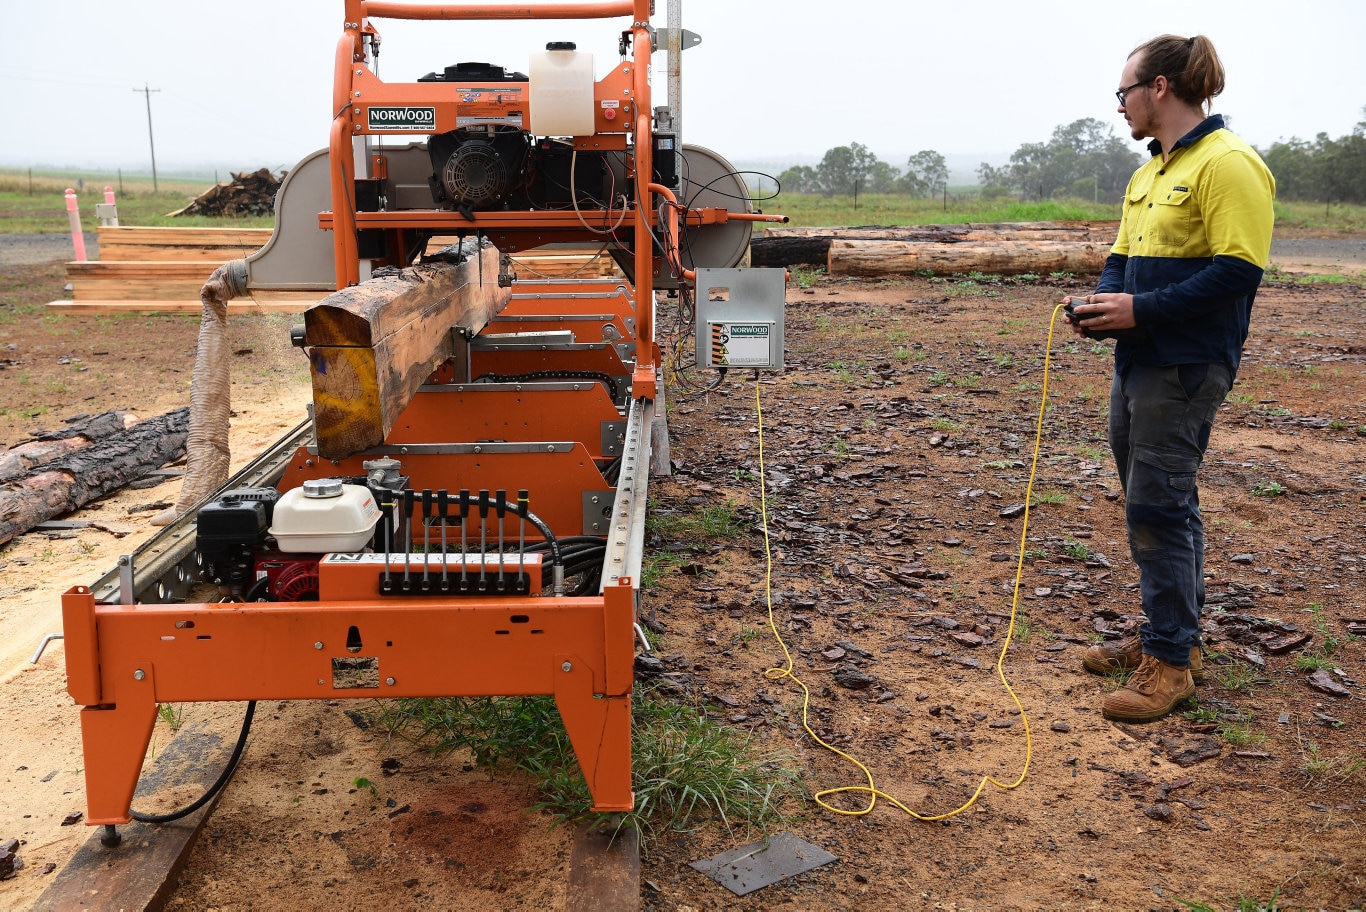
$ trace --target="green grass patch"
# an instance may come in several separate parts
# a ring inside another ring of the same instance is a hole
[[[1278,912],[1279,907],[1277,903],[1279,889],[1276,889],[1269,901],[1263,902],[1253,897],[1240,893],[1236,899],[1232,898],[1218,900],[1214,905],[1201,901],[1192,901],[1176,898],[1176,902],[1196,912]]]
[[[179,210],[215,184],[213,176],[159,176],[154,190],[150,175],[120,177],[117,172],[87,171],[34,171],[30,180],[28,172],[15,169],[0,169],[0,210],[7,214],[0,222],[0,234],[27,233],[69,233],[70,226],[65,199],[66,188],[77,189],[80,220],[83,231],[94,232],[100,224],[95,216],[95,205],[104,202],[103,187],[109,186],[114,189],[120,224],[146,227],[270,227],[275,223],[271,216],[241,218],[171,217],[169,213]],[[231,180],[230,175],[225,172],[217,176],[220,181]],[[285,170],[289,163],[274,170]]]
[[[1075,199],[1023,202],[1006,199],[982,200],[976,186],[950,187],[947,197],[916,198],[900,194],[859,194],[856,205],[853,195],[834,195],[783,193],[765,204],[765,210],[787,215],[792,226],[958,224],[973,222],[1013,222],[1091,220],[1117,220],[1120,216],[1119,203],[1097,204],[1087,200]]]
[[[653,589],[672,571],[688,562],[687,558],[681,555],[669,552],[656,552],[648,554],[643,558],[640,583],[642,589],[648,590]]]
[[[740,514],[740,506],[735,500],[728,500],[723,503],[704,506],[683,514],[676,514],[653,510],[647,516],[646,529],[667,539],[694,542],[728,539],[745,529],[747,524]]]
[[[1063,548],[1065,554],[1070,557],[1079,560],[1085,560],[1089,559],[1090,555],[1089,547],[1084,543],[1077,541],[1068,541]]]
[[[1267,735],[1253,728],[1250,723],[1223,720],[1215,729],[1215,734],[1219,737],[1235,747],[1247,747],[1262,743],[1267,740]]]
[[[1211,666],[1207,672],[1223,687],[1228,690],[1245,693],[1251,693],[1258,680],[1257,671],[1251,666],[1242,662],[1235,661],[1225,665]]]
[[[632,751],[635,809],[616,824],[638,828],[644,842],[652,842],[664,833],[713,822],[732,832],[738,826],[748,831],[780,818],[780,805],[798,794],[800,774],[795,762],[785,753],[759,750],[751,738],[710,718],[704,709],[668,701],[650,689],[638,688],[632,702]],[[521,697],[408,699],[384,704],[379,721],[391,734],[412,741],[438,757],[467,751],[478,765],[490,771],[512,768],[533,776],[542,797],[538,805],[563,821],[602,816],[590,813],[591,799],[552,696]]]
[[[1310,781],[1322,782],[1335,779],[1349,780],[1357,777],[1366,767],[1366,760],[1359,756],[1342,755],[1333,757],[1324,756],[1316,742],[1310,741],[1302,745],[1301,769]]]

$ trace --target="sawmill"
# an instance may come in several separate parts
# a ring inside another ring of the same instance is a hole
[[[105,845],[117,845],[121,823],[176,817],[138,814],[131,807],[160,703],[242,701],[248,708],[230,770],[242,752],[256,700],[553,695],[597,811],[631,810],[631,701],[635,655],[650,647],[637,618],[649,477],[669,470],[665,399],[679,358],[719,382],[727,370],[780,370],[786,272],[745,266],[753,224],[782,218],[756,212],[743,179],[721,154],[682,141],[680,55],[702,39],[683,28],[678,0],[657,25],[653,0],[540,3],[435,3],[344,0],[335,52],[331,109],[319,112],[321,147],[289,170],[276,199],[274,232],[261,250],[218,267],[201,294],[205,309],[191,401],[189,469],[182,496],[160,532],[94,583],[66,591],[62,604],[68,688],[81,713],[88,824],[105,827]],[[268,292],[317,293],[290,337],[308,363],[313,402],[294,430],[229,477],[224,449],[228,406],[211,379],[221,362],[212,328],[226,301]],[[456,61],[403,61],[412,81],[382,81],[377,66],[384,20],[417,20],[451,33],[448,47],[461,48],[461,27],[475,21],[601,19],[602,46],[546,41],[517,61],[479,62],[477,47]],[[548,276],[518,263],[518,254],[580,251],[612,268]],[[659,338],[657,310],[677,314],[688,347]],[[664,71],[651,57],[668,58],[668,97],[652,85]]]

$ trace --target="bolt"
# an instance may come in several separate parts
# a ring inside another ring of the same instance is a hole
[[[323,642],[317,641],[314,645],[315,650],[323,650],[324,646]]]
[[[391,677],[387,677],[385,683],[390,686],[395,685],[395,678]]]
[[[568,672],[572,671],[572,663],[566,660],[561,667],[563,672]]]
[[[135,680],[140,681],[144,680],[146,676],[144,670],[140,669],[136,669],[133,676]]]

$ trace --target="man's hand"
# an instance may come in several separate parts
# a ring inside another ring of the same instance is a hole
[[[1133,296],[1125,293],[1100,293],[1081,297],[1071,297],[1067,299],[1072,303],[1076,321],[1070,324],[1075,335],[1086,336],[1088,330],[1099,331],[1127,329],[1136,326],[1133,315]]]

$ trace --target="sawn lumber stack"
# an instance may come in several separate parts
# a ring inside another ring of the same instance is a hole
[[[1100,222],[1045,222],[884,227],[876,226],[823,228],[773,227],[751,241],[751,263],[755,266],[821,266],[831,275],[882,276],[917,274],[947,275],[977,271],[992,274],[1052,273],[1099,274],[1116,236],[1118,222]]]
[[[104,227],[98,228],[99,261],[70,262],[65,265],[72,292],[69,300],[49,302],[49,307],[70,312],[114,310],[201,312],[200,289],[216,267],[228,261],[245,257],[261,248],[270,239],[270,228]],[[586,278],[617,274],[613,259],[598,249],[548,247],[512,257],[514,271],[526,278],[573,275]],[[229,302],[229,311],[275,311],[300,312],[323,298],[326,292],[254,290],[248,296]],[[455,242],[455,238],[433,237],[427,249],[432,252]]]

